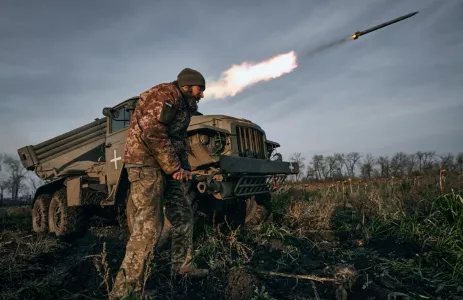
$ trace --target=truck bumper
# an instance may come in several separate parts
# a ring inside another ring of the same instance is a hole
[[[299,173],[299,166],[296,164],[291,162],[277,161],[272,161],[249,158],[238,157],[234,156],[221,156],[219,161],[220,167],[222,173],[235,173],[261,175],[284,175],[282,174],[290,175]]]
[[[235,178],[234,180],[218,181],[207,181],[204,177],[201,183],[198,183],[198,189],[200,193],[209,192],[219,199],[230,199],[238,197],[247,197],[253,195],[265,194],[271,192],[274,188],[283,183],[288,175],[296,174],[300,171],[298,165],[290,162],[276,161],[271,161],[231,156],[221,156],[219,160],[220,168],[222,174],[230,175]]]

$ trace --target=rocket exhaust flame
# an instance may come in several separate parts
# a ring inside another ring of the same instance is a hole
[[[312,49],[306,49],[302,51],[297,55],[294,51],[278,55],[267,60],[258,63],[248,62],[244,62],[239,65],[234,65],[229,69],[221,74],[221,78],[217,81],[208,83],[205,92],[206,99],[212,97],[217,99],[224,98],[228,96],[233,96],[250,86],[259,82],[271,80],[282,76],[293,71],[297,66],[297,58],[312,56],[326,50],[344,43],[350,40],[355,40],[359,37],[408,18],[418,13],[417,11],[364,30],[355,32],[354,34],[325,44]]]
[[[297,59],[295,51],[290,52],[278,55],[266,60],[257,63],[249,62],[244,62],[239,65],[234,65],[222,74],[221,78],[217,81],[208,83],[205,92],[205,97],[224,98],[228,96],[234,96],[246,88],[256,83],[266,81],[277,78],[294,70],[297,66]]]

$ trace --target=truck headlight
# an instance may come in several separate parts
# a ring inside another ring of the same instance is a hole
[[[216,132],[208,131],[210,132],[199,133],[198,135],[198,139],[201,145],[208,151],[210,155],[218,155],[222,153],[225,149],[228,143],[228,138],[226,134],[220,132]]]
[[[225,134],[218,132],[216,132],[212,138],[212,147],[210,147],[211,155],[217,155],[223,152],[227,144],[227,137]]]

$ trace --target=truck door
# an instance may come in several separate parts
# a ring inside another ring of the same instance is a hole
[[[107,182],[110,192],[112,192],[121,174],[123,164],[122,160],[124,156],[124,149],[130,121],[130,110],[124,106],[116,109],[118,113],[117,117],[112,119],[110,118],[108,123],[108,132],[105,146],[107,178]]]

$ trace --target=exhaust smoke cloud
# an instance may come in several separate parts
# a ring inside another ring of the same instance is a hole
[[[295,51],[290,52],[278,55],[266,60],[257,63],[249,62],[244,62],[239,65],[234,65],[229,69],[222,73],[221,77],[218,81],[208,82],[205,92],[205,99],[210,97],[218,99],[224,98],[228,96],[234,96],[243,90],[247,87],[259,82],[266,81],[277,78],[294,70],[297,66],[297,59]]]

